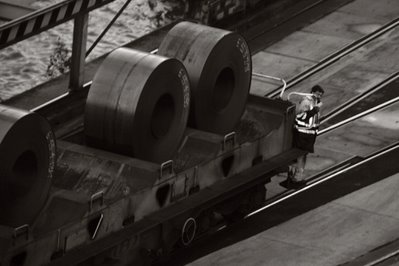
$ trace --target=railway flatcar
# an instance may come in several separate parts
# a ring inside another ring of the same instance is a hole
[[[292,129],[296,107],[289,102],[278,99],[274,100],[249,94],[252,73],[251,54],[244,38],[236,33],[189,22],[181,22],[174,26],[165,37],[156,54],[125,48],[118,48],[108,55],[99,68],[83,101],[84,111],[65,114],[65,106],[55,101],[51,103],[52,111],[49,116],[4,105],[0,105],[0,206],[0,265],[71,265],[82,264],[142,265],[179,247],[190,245],[196,238],[210,229],[216,217],[221,217],[227,222],[244,216],[264,203],[266,191],[265,186],[278,171],[289,164],[303,152],[292,147]],[[74,106],[77,100],[71,95],[68,105]],[[60,138],[55,129],[67,132]]]

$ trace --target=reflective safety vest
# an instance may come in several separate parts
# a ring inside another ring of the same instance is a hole
[[[295,120],[295,128],[300,132],[307,134],[317,134],[319,125],[319,107],[315,106],[315,101],[313,97],[303,97],[305,98],[301,101],[306,101],[305,103],[309,108],[309,110],[304,110],[297,114]],[[303,104],[303,102],[300,103]]]

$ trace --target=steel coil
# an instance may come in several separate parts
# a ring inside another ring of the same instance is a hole
[[[251,79],[252,65],[250,53],[247,43],[239,34],[227,31],[189,22],[181,22],[172,28],[165,37],[158,50],[158,54],[179,59],[183,62],[189,74],[191,85],[192,96],[189,123],[191,127],[216,133],[225,134],[233,130],[235,126],[240,119],[244,110],[250,86]]]
[[[48,196],[55,167],[56,155],[55,138],[52,129],[46,120],[37,114],[0,105],[0,217],[0,224],[16,227],[25,224],[29,224],[33,222],[44,205]]]
[[[119,48],[111,53],[104,61],[96,73],[88,95],[85,113],[85,134],[89,145],[153,162],[162,162],[172,158],[180,143],[186,127],[189,110],[190,96],[190,88],[187,73],[183,64],[178,60],[125,48]]]

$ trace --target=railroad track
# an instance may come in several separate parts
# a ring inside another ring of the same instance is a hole
[[[287,91],[306,79],[325,69],[338,61],[363,47],[367,44],[399,26],[399,18],[398,18],[386,24],[380,28],[369,34],[353,42],[339,50],[329,55],[311,67],[286,81],[286,85],[283,87],[281,86],[269,92],[264,95],[266,97],[276,97],[281,94],[283,88]]]
[[[382,266],[397,265],[399,256],[399,240],[396,240],[383,246],[379,247],[368,253],[349,262],[342,264],[342,266]]]

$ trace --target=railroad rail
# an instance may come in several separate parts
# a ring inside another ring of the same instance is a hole
[[[288,90],[294,86],[338,61],[353,52],[359,49],[368,43],[376,39],[386,33],[394,29],[399,26],[399,18],[396,18],[373,32],[347,45],[341,49],[329,55],[314,65],[302,72],[286,81],[286,86],[281,86],[271,91],[264,95],[266,97],[277,97],[281,92],[282,88]]]
[[[307,185],[300,188],[296,190],[289,190],[283,193],[268,200],[264,207],[250,213],[245,217],[249,217],[269,208],[281,202],[313,188],[330,180],[352,171],[361,167],[366,168],[370,168],[371,163],[372,165],[377,160],[381,160],[382,156],[386,156],[389,154],[399,154],[399,143],[395,143],[372,154],[364,158],[358,158],[354,157],[347,160],[339,165],[327,170],[323,173],[307,180]],[[383,179],[384,178],[378,179],[378,181]]]
[[[373,107],[367,110],[339,122],[330,126],[319,131],[319,135],[322,135],[335,129],[342,126],[354,121],[359,118],[363,117],[369,114],[387,107],[392,105],[398,102],[399,101],[399,97],[396,97],[376,106]]]
[[[349,100],[333,109],[327,114],[321,117],[321,123],[324,124],[346,111],[362,101],[382,90],[389,84],[399,79],[399,72],[397,72],[392,74],[387,78],[383,80],[376,85]]]
[[[374,250],[355,259],[346,263],[342,264],[342,266],[381,266],[396,265],[398,260],[399,252],[399,240],[396,240],[375,249]]]

